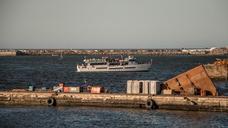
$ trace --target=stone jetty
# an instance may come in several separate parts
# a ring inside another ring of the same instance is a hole
[[[164,95],[157,95],[135,94],[110,93],[90,94],[92,93],[66,93],[44,92],[20,92],[4,91],[0,91],[0,105],[25,105],[53,106],[89,106],[112,107],[122,107],[154,109],[158,109],[181,110],[204,111],[217,111],[228,112],[228,96],[209,96],[205,97],[199,96],[186,96]]]

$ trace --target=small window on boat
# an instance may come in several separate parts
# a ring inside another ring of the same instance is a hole
[[[109,65],[120,65],[120,63],[114,63],[116,62],[112,63],[109,63]]]
[[[125,67],[125,69],[132,69],[137,67]]]
[[[106,65],[106,63],[90,63],[90,65]]]
[[[108,68],[111,69],[123,69],[123,67],[117,67],[115,68]]]
[[[107,69],[107,67],[96,67],[96,69]]]

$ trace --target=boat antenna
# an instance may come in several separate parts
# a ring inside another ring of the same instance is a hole
[[[60,56],[59,60],[62,60],[63,58],[63,53],[62,52],[64,51],[60,50]]]
[[[87,82],[86,78],[85,80],[84,78],[84,84],[88,83]]]

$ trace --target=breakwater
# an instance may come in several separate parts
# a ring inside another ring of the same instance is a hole
[[[0,105],[35,105],[56,106],[54,105],[61,106],[89,106],[112,107],[131,107],[136,108],[159,109],[182,110],[207,111],[219,111],[228,112],[228,97],[209,97],[191,96],[185,97],[187,96],[175,96],[157,95],[155,96],[151,95],[133,94],[129,94],[113,93],[115,94],[107,93],[98,94],[84,93],[65,93],[43,92],[20,92],[2,91],[0,94]]]
[[[166,48],[162,49],[0,49],[0,54],[1,52],[6,55],[5,52],[14,52],[14,54],[19,55],[41,56],[43,55],[46,56],[51,56],[70,55],[124,55],[128,54],[133,55],[145,55],[162,56],[166,56],[185,55],[204,56],[219,55],[227,55],[228,53],[228,49],[227,47],[224,47],[220,48],[176,48],[170,49]]]
[[[15,50],[5,51],[1,51],[0,49],[0,56],[16,56],[16,51]]]
[[[223,79],[228,80],[228,65],[218,65],[212,64],[211,64],[204,65],[205,68],[210,78],[215,79]]]

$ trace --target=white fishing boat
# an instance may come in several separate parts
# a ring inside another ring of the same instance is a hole
[[[152,61],[151,61],[148,63],[138,63],[134,57],[132,56],[128,56],[127,58],[121,59],[117,59],[104,57],[100,59],[94,59],[96,58],[90,59],[84,59],[83,64],[79,65],[79,64],[76,66],[77,70],[77,72],[102,72],[117,71],[122,71],[120,72],[128,71],[126,72],[135,71],[148,71],[150,68],[152,64]]]

